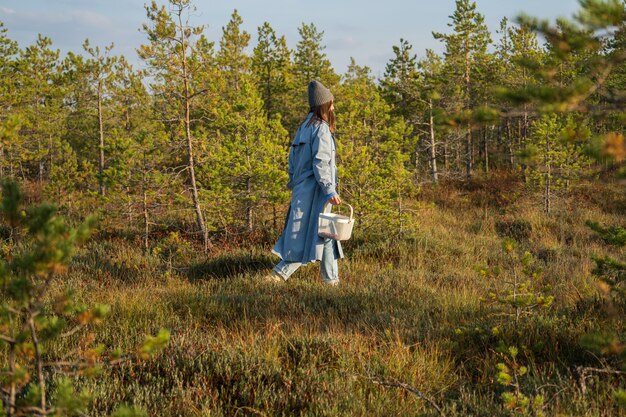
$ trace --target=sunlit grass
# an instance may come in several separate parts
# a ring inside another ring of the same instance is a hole
[[[112,307],[107,322],[91,330],[104,345],[133,349],[146,336],[165,326],[172,332],[169,347],[152,360],[106,370],[100,378],[80,381],[95,392],[93,416],[106,415],[118,402],[141,404],[154,416],[311,415],[413,416],[438,414],[430,403],[393,383],[414,387],[449,415],[510,415],[500,404],[501,387],[495,382],[498,343],[518,346],[529,373],[521,385],[526,392],[545,395],[547,415],[611,415],[616,410],[606,385],[593,386],[583,397],[572,371],[577,364],[598,365],[598,359],[579,346],[580,335],[608,324],[592,275],[591,255],[606,251],[623,257],[624,249],[607,248],[583,225],[587,218],[607,224],[624,224],[624,216],[590,202],[580,205],[564,198],[550,216],[544,215],[531,196],[523,196],[504,210],[491,204],[477,206],[471,193],[462,198],[455,189],[441,190],[440,203],[415,212],[412,227],[401,237],[374,240],[358,235],[344,246],[348,257],[340,262],[341,286],[327,287],[320,281],[318,265],[303,267],[287,282],[276,286],[261,281],[276,260],[265,244],[217,251],[208,259],[196,251],[187,251],[175,260],[171,269],[154,255],[143,255],[134,243],[121,239],[94,240],[80,251],[64,284],[70,285],[84,303],[105,303]],[[543,268],[543,279],[553,287],[554,307],[524,319],[518,326],[507,326],[506,311],[482,304],[479,299],[491,289],[505,288],[503,281],[479,275],[479,266],[501,266],[506,277],[507,260],[501,249],[502,231],[495,223],[519,218],[531,226],[519,243],[520,250],[531,252]]]

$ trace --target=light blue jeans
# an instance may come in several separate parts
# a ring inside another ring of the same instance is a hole
[[[323,252],[320,267],[320,273],[322,280],[326,283],[333,283],[339,280],[338,273],[338,263],[336,253],[336,242],[332,239],[325,239]],[[273,271],[285,280],[286,280],[303,264],[300,262],[293,262],[281,260],[275,267]]]

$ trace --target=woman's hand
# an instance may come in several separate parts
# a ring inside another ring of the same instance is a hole
[[[341,197],[340,199],[339,195],[335,195],[328,200],[332,205],[337,205],[341,204]]]

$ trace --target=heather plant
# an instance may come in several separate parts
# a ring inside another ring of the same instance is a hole
[[[118,349],[108,350],[103,345],[94,343],[94,335],[86,330],[102,322],[109,312],[109,306],[97,305],[90,308],[75,300],[70,289],[56,290],[57,283],[65,273],[76,247],[86,240],[94,228],[95,219],[91,216],[76,228],[69,227],[56,213],[55,207],[47,204],[30,207],[23,207],[23,195],[15,182],[5,181],[2,185],[2,198],[0,202],[0,216],[9,231],[0,261],[0,346],[7,360],[0,375],[0,395],[2,399],[1,414],[9,417],[25,415],[44,416],[48,415],[67,416],[82,415],[89,404],[89,394],[85,391],[76,394],[69,376],[96,376],[104,364],[116,364],[132,359],[136,354],[123,355]],[[158,336],[148,338],[137,354],[142,359],[159,350],[168,341],[168,333],[163,329]],[[56,345],[73,339],[78,348],[66,356],[54,355]]]

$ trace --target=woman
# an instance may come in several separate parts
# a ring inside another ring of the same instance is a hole
[[[292,190],[291,204],[288,211],[284,230],[272,251],[282,259],[267,278],[271,281],[281,282],[288,279],[300,266],[309,262],[321,260],[320,273],[323,281],[332,285],[337,285],[339,281],[337,259],[344,257],[340,242],[330,239],[318,238],[318,217],[327,203],[337,205],[342,202],[336,190],[337,182],[337,173],[335,161],[336,145],[332,134],[335,130],[334,98],[330,90],[321,83],[313,79],[308,86],[309,114],[300,126],[290,149],[288,166],[289,176],[288,188]]]

